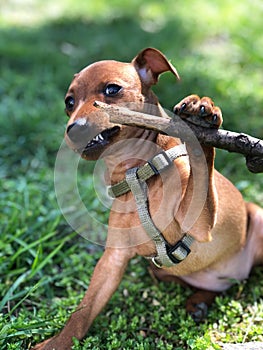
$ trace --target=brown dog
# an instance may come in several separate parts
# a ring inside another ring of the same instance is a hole
[[[162,116],[162,109],[151,89],[162,72],[170,71],[178,78],[177,70],[169,63],[164,55],[156,49],[148,48],[139,53],[130,64],[113,61],[103,61],[92,64],[75,75],[65,98],[66,109],[69,119],[66,135],[67,143],[87,160],[95,160],[103,156],[108,170],[108,180],[112,186],[111,191],[117,197],[113,203],[110,216],[107,242],[105,252],[95,268],[88,290],[78,308],[73,314],[60,334],[36,346],[35,349],[58,350],[71,349],[72,337],[80,339],[84,337],[94,319],[106,304],[119,285],[129,260],[138,254],[151,259],[151,266],[154,273],[159,279],[171,281],[180,281],[201,290],[191,297],[186,307],[198,321],[217,293],[226,290],[234,279],[240,280],[247,278],[252,267],[263,262],[263,210],[252,203],[245,203],[237,189],[213,168],[214,149],[206,147],[199,148],[190,142],[186,149],[179,139],[157,134],[153,131],[109,123],[108,115],[94,107],[94,101],[101,101],[110,104],[124,105],[134,109]],[[200,99],[195,95],[191,95],[175,106],[175,112],[183,118],[190,114],[198,116],[207,122],[208,127],[219,127],[222,122],[221,112],[208,97]]]

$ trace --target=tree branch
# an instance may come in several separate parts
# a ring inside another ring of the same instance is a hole
[[[181,119],[178,115],[169,116],[164,111],[164,116],[160,117],[143,113],[132,111],[127,108],[110,105],[100,102],[95,102],[94,105],[109,114],[109,118],[112,123],[122,124],[132,126],[153,130],[160,133],[179,138],[184,142],[190,142],[193,137],[193,133],[200,142],[205,145],[215,147],[226,150],[230,152],[235,152],[243,154],[246,158],[246,163],[247,167],[251,172],[256,173],[263,172],[263,141],[243,133],[238,133],[226,130],[210,128],[205,122],[194,116],[190,116],[186,119]]]

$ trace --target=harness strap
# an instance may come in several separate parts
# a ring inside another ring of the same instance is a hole
[[[142,181],[146,181],[154,175],[160,174],[162,172],[167,168],[172,165],[175,159],[181,156],[188,156],[185,144],[180,144],[166,151],[163,151],[156,155],[142,166],[137,169],[137,174],[138,178]],[[116,184],[111,186],[108,190],[108,194],[112,197],[118,197],[130,191],[130,188],[128,184],[126,178],[120,182]]]
[[[173,164],[173,160],[179,157],[188,155],[185,145],[182,144],[166,151],[163,151],[155,156],[144,165],[141,167],[132,168],[127,171],[125,179],[117,184],[110,187],[109,190],[109,194],[114,197],[117,197],[129,191],[133,192],[140,220],[143,227],[155,244],[157,252],[157,256],[153,257],[146,257],[149,259],[159,268],[163,266],[170,267],[179,263],[187,257],[191,251],[190,247],[194,240],[192,236],[187,233],[173,246],[168,243],[162,234],[155,225],[149,212],[146,181],[151,177],[160,173]]]
[[[150,237],[155,243],[157,251],[157,256],[160,264],[169,267],[173,265],[167,254],[166,246],[166,242],[164,238],[160,232],[156,227],[153,222],[149,213],[148,206],[148,202],[146,192],[146,184],[145,182],[141,184],[137,176],[137,172],[138,168],[131,168],[126,173],[126,180],[135,198],[136,203],[140,220],[143,227]]]

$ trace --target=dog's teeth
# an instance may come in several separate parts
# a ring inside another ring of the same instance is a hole
[[[99,134],[93,138],[87,145],[87,147],[90,147],[102,142],[103,141],[105,140],[103,136],[100,134]]]
[[[95,136],[92,141],[96,142],[103,141],[104,141],[104,139],[102,135],[100,134],[96,136]]]

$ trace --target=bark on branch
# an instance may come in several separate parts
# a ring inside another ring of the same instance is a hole
[[[263,141],[243,133],[238,133],[226,130],[209,128],[203,126],[204,124],[200,119],[193,116],[182,120],[178,115],[169,116],[164,111],[164,117],[160,117],[139,112],[132,111],[127,108],[110,105],[100,102],[95,102],[94,105],[109,114],[109,120],[113,123],[139,127],[156,131],[157,132],[180,138],[184,142],[189,142],[193,137],[193,132],[201,144],[202,144],[226,150],[230,152],[235,152],[243,154],[246,158],[246,163],[247,167],[251,172],[256,173],[263,172]]]

